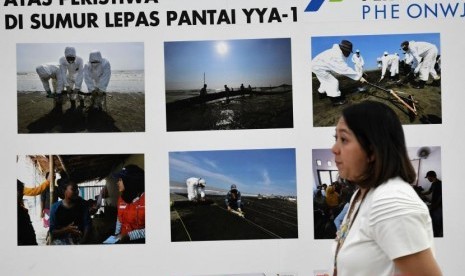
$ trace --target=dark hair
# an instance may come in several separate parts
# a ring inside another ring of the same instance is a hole
[[[17,192],[23,192],[24,186],[25,186],[23,182],[18,179],[17,180]]]
[[[398,176],[408,183],[413,183],[416,178],[416,174],[411,163],[407,153],[405,139],[403,129],[399,119],[393,110],[383,103],[372,101],[366,101],[347,107],[342,111],[342,115],[349,129],[353,132],[361,146],[368,156],[374,156],[374,161],[370,163],[368,168],[360,181],[355,184],[363,187],[376,187],[390,179]]]
[[[71,179],[67,177],[63,177],[57,180],[57,184],[58,188],[57,189],[57,195],[62,199],[64,199],[64,193],[68,186],[71,185],[75,184],[75,182]]]
[[[23,182],[18,179],[17,180],[17,203],[22,206],[23,204],[24,187],[25,186]]]
[[[120,173],[120,178],[122,179],[124,186],[124,190],[121,195],[122,199],[127,203],[130,203],[145,190],[145,180],[144,171],[139,167],[135,165],[128,165],[123,168],[124,173]]]

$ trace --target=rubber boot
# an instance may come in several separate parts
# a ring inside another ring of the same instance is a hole
[[[77,109],[76,108],[76,101],[74,100],[70,100],[71,105],[70,109],[73,110]]]
[[[51,92],[52,91],[46,91],[47,95],[45,96],[48,98],[53,98],[53,96]]]
[[[398,86],[401,86],[405,84],[409,83],[414,80],[415,76],[416,75],[412,72],[409,72],[405,77],[397,82]]]
[[[327,96],[326,92],[320,93],[319,91],[318,93],[318,98],[321,99],[325,99]]]
[[[61,95],[58,95],[55,101],[55,104],[53,109],[53,113],[57,114],[61,114],[63,113],[62,110],[62,103],[63,103]]]
[[[424,87],[426,82],[422,80],[417,81],[419,82],[414,86],[414,88],[419,89],[423,89]]]
[[[336,106],[340,106],[346,104],[347,102],[347,100],[342,96],[338,96],[340,97],[330,97],[330,99],[332,103],[332,105],[336,107]]]

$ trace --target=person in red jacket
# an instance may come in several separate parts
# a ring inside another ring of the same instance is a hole
[[[118,212],[115,233],[118,243],[145,243],[145,183],[144,170],[135,165],[128,165],[122,169],[119,173],[115,175],[118,179],[117,183],[120,194],[118,201]]]

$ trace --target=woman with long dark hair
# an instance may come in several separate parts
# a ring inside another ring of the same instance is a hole
[[[393,110],[384,104],[378,102],[366,101],[362,103],[350,106],[344,109],[336,127],[335,143],[332,149],[340,177],[356,185],[358,189],[352,197],[349,209],[339,230],[336,239],[333,275],[344,276],[363,276],[406,275],[437,276],[442,274],[432,252],[433,242],[432,224],[427,207],[418,196],[411,185],[416,180],[416,174],[408,157],[402,125]]]

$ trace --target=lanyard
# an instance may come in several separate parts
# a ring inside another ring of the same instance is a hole
[[[360,197],[361,190],[359,189],[356,196],[350,206],[349,209],[347,216],[344,222],[341,226],[336,238],[337,244],[334,261],[334,269],[333,276],[337,276],[337,257],[340,250],[345,240],[348,235],[351,228],[357,216],[363,201],[368,191],[365,192],[360,200],[358,200],[358,197]],[[352,214],[354,211],[355,208],[355,212],[352,218]]]

